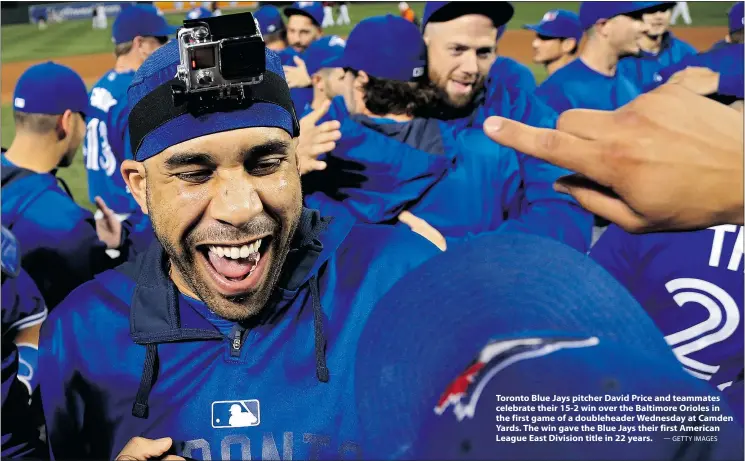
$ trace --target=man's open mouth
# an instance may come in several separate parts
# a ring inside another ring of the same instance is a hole
[[[262,278],[267,262],[267,255],[269,251],[272,236],[266,236],[248,242],[237,244],[205,244],[198,247],[201,256],[208,272],[220,292],[227,296],[233,296],[251,291],[257,286]]]

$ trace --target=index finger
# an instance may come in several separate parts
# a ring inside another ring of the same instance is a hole
[[[561,131],[550,129],[533,127],[511,120],[500,117],[489,117],[484,124],[484,133],[494,141],[528,155],[541,159],[558,166],[584,175],[603,185],[611,185],[614,173],[605,159],[607,150],[602,142],[589,140]]]

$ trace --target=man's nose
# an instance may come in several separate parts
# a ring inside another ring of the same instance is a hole
[[[233,171],[226,173],[222,173],[214,196],[211,202],[211,218],[238,227],[250,222],[253,218],[263,212],[263,205],[255,184],[251,177],[244,171]]]

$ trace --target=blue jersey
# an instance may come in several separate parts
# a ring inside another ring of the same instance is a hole
[[[13,340],[18,331],[41,324],[47,318],[47,310],[41,294],[29,276],[20,266],[20,254],[16,238],[7,229],[2,228],[2,289],[0,290],[2,311],[2,406],[3,429],[2,434],[2,458],[30,457],[42,457],[37,419],[29,406],[31,391],[28,381],[20,378],[24,364],[20,357],[19,350]]]
[[[112,210],[120,214],[128,214],[140,208],[129,192],[120,172],[120,167],[123,160],[133,158],[129,139],[127,118],[128,112],[127,89],[134,76],[134,71],[120,73],[110,70],[91,88],[90,97],[91,113],[86,115],[87,130],[83,151],[88,178],[89,197],[92,204],[96,196],[100,196]]]
[[[642,51],[636,56],[631,56],[625,57],[618,62],[617,73],[623,75],[633,82],[637,88],[644,88],[653,82],[654,76],[656,72],[663,68],[674,64],[680,61],[687,56],[698,54],[696,49],[689,44],[677,38],[670,32],[665,32],[662,38],[661,48],[658,54]]]
[[[491,68],[487,77],[486,85],[487,89],[491,87],[493,82],[498,79],[506,86],[512,88],[518,88],[525,91],[531,92],[536,89],[536,81],[533,72],[526,66],[508,57],[498,56]]]
[[[240,325],[216,318],[200,302],[178,294],[168,275],[164,252],[158,243],[115,271],[106,272],[74,292],[49,318],[42,331],[40,347],[41,390],[52,459],[112,459],[134,435],[149,438],[172,437],[177,454],[195,459],[359,459],[361,438],[354,391],[355,349],[367,316],[377,300],[406,272],[440,251],[415,233],[383,226],[354,225],[352,219],[321,220],[318,213],[305,209],[274,298],[259,318]]]
[[[628,103],[641,93],[640,89],[626,77],[618,72],[613,76],[608,76],[601,74],[590,68],[579,57],[555,72],[536,89],[535,94],[560,114],[567,110],[574,109],[614,110]]]
[[[404,209],[426,221],[452,243],[474,235],[496,230],[510,218],[517,217],[520,207],[520,175],[517,155],[514,150],[493,144],[490,140],[473,137],[471,132],[466,131],[455,137],[451,128],[444,122],[432,119],[415,119],[409,122],[398,122],[388,119],[348,114],[341,98],[335,98],[330,113],[332,118],[342,121],[342,136],[334,151],[325,159],[329,167],[318,175],[317,187],[307,186],[306,204],[332,215],[337,213],[334,202],[339,202],[361,221],[369,223],[388,223],[405,227],[396,218]],[[305,182],[315,179],[312,173]]]
[[[743,294],[744,286],[743,267],[743,226],[723,225],[695,232],[667,233],[632,235],[612,224],[589,254],[630,291],[655,322],[680,361],[689,372],[721,390],[731,385],[743,368]],[[734,408],[742,420],[743,407]]]
[[[114,260],[107,255],[105,243],[98,239],[93,216],[89,211],[77,205],[69,195],[58,186],[56,177],[52,174],[39,174],[16,166],[3,155],[1,159],[2,169],[2,223],[15,234],[20,244],[22,264],[42,293],[48,307],[52,309],[74,289],[100,272],[116,266],[130,256],[131,245],[128,227],[124,225],[120,259]]]

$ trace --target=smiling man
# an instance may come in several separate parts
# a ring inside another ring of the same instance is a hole
[[[353,375],[356,342],[372,304],[402,275],[440,250],[409,230],[357,225],[348,217],[329,219],[303,207],[296,151],[298,126],[278,56],[267,49],[263,82],[250,88],[261,100],[223,110],[193,113],[186,105],[174,106],[170,88],[180,59],[174,41],[157,51],[138,71],[128,92],[133,105],[130,121],[134,159],[123,163],[121,172],[143,211],[150,216],[158,240],[133,263],[108,272],[73,293],[57,310],[42,333],[40,367],[49,367],[41,377],[48,438],[53,458],[145,459],[170,453],[194,459],[279,459],[279,452],[300,459],[359,458],[358,418],[354,410]]]

